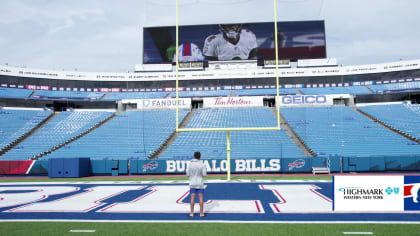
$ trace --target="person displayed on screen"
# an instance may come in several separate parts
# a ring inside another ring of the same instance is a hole
[[[204,57],[201,50],[196,44],[192,43],[184,43],[178,46],[178,58],[179,56],[178,62],[192,62],[203,61],[204,59]],[[176,54],[174,54],[173,57],[172,62],[176,62]]]
[[[257,44],[256,37],[254,33],[247,29],[243,29],[241,24],[220,24],[219,27],[220,33],[215,35],[211,35],[206,38],[203,49],[203,53],[206,60],[236,60],[257,59]]]
[[[201,156],[201,152],[195,152],[194,154],[194,158],[190,163],[187,169],[186,173],[189,178],[190,196],[191,200],[190,201],[190,211],[189,216],[192,217],[194,216],[194,208],[196,195],[198,194],[199,199],[200,213],[200,217],[204,217],[205,216],[204,211],[204,199],[203,201],[204,195],[204,190],[203,177],[207,175],[207,171],[205,166],[203,162],[200,161]]]

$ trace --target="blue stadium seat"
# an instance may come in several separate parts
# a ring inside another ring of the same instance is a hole
[[[113,112],[97,111],[74,111],[70,112],[63,112],[59,113],[39,130],[30,136],[21,143],[2,155],[2,159],[11,160],[24,160],[29,159],[41,153],[45,152],[66,141],[89,129],[113,114]]]
[[[416,104],[388,104],[384,105],[358,106],[358,108],[363,111],[371,115],[377,119],[396,129],[401,131],[413,137],[420,139],[420,106]]]
[[[238,96],[273,96],[277,95],[277,89],[273,88],[261,88],[259,89],[248,89],[234,90],[235,95]],[[297,90],[295,89],[291,89],[279,88],[279,94],[284,95],[290,94],[293,95],[298,94]]]
[[[395,83],[385,84],[381,84],[369,85],[368,87],[376,93],[383,94],[381,93],[400,92],[419,91],[420,89],[420,81],[412,81],[414,82]]]
[[[347,87],[332,87],[312,88],[300,88],[300,89],[304,94],[309,95],[338,94],[351,94],[355,95],[362,94],[371,94],[371,92],[364,86],[351,86]]]
[[[305,156],[302,152],[291,140],[283,129],[279,131],[231,131],[231,156],[233,159],[238,158],[252,159],[261,158],[301,157]],[[269,108],[262,108],[215,109],[198,109],[185,128],[222,128],[245,127],[273,127],[277,126],[277,121],[274,115]],[[165,159],[191,159],[194,151],[201,151],[203,159],[226,159],[226,131],[211,131],[209,132],[182,132],[167,150],[161,154],[160,158]]]
[[[49,110],[46,111],[42,110],[30,110],[2,109],[0,112],[0,149],[2,149],[13,142],[21,137],[31,130],[53,113]]]
[[[32,95],[33,98],[57,99],[74,99],[93,100],[97,100],[101,98],[104,94],[103,92],[86,92],[66,91],[62,91],[42,90],[36,90],[35,94]]]
[[[124,99],[152,99],[165,98],[168,94],[168,92],[109,92],[101,99],[103,100],[116,101]]]
[[[175,110],[151,110],[149,111],[126,111],[116,116],[97,129],[75,141],[47,155],[46,158],[84,157],[88,157],[92,159],[145,159],[157,149],[168,137],[175,130]],[[180,110],[179,121],[181,122],[189,110]]]
[[[419,145],[413,145],[413,142],[377,124],[360,114],[345,106],[335,106],[333,107],[315,107],[293,108],[282,108],[281,112],[290,125],[296,132],[314,152],[321,156],[366,156],[389,155],[407,155],[411,154],[420,155],[420,150]]]
[[[25,99],[29,97],[33,92],[33,90],[27,89],[8,88],[0,87],[0,98],[16,98]]]
[[[202,90],[198,91],[179,91],[178,94],[179,98],[199,97],[226,97],[231,95],[231,90]],[[173,98],[177,97],[176,96],[176,92],[173,92],[169,95]]]

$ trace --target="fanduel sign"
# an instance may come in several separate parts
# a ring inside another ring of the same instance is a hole
[[[204,98],[203,101],[203,107],[206,108],[226,108],[247,107],[263,107],[263,97],[212,97],[210,98]]]
[[[122,103],[125,104],[137,104],[137,109],[141,110],[156,109],[176,109],[176,105],[177,103],[176,99],[137,99],[123,100]],[[178,108],[181,109],[190,109],[191,107],[191,99],[189,98],[182,98],[178,99]]]

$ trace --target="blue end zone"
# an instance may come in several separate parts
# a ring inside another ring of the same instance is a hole
[[[333,186],[331,182],[302,182],[286,183],[282,182],[256,183],[208,183],[205,192],[205,201],[229,200],[236,201],[258,201],[262,204],[256,207],[262,209],[263,213],[213,213],[209,212],[205,218],[199,218],[197,213],[195,218],[188,217],[190,197],[179,198],[182,205],[186,210],[181,213],[171,213],[171,208],[165,213],[160,212],[154,213],[114,213],[100,212],[100,210],[109,208],[113,204],[133,201],[142,197],[147,198],[151,196],[153,192],[149,187],[170,186],[179,186],[188,191],[188,185],[184,183],[139,183],[133,184],[132,182],[127,184],[97,183],[93,184],[65,183],[27,184],[5,183],[0,185],[0,199],[7,200],[7,194],[15,194],[30,193],[34,190],[25,190],[25,187],[70,187],[81,188],[71,193],[52,195],[45,199],[37,201],[37,203],[55,203],[60,202],[82,193],[88,193],[87,189],[101,186],[118,187],[129,186],[142,188],[138,190],[132,190],[117,194],[100,201],[103,205],[84,212],[71,213],[67,212],[5,212],[12,209],[22,209],[31,204],[23,204],[5,207],[0,207],[0,220],[51,220],[116,221],[197,221],[238,221],[261,222],[317,222],[321,221],[330,222],[372,222],[420,222],[420,216],[419,212],[411,213],[332,213],[332,206],[324,212],[314,213],[308,212],[288,213],[287,211],[275,213],[271,206],[272,203],[278,203],[281,208],[298,199],[301,205],[310,204],[311,199],[306,199],[293,193],[293,188],[300,185],[312,185],[316,191],[309,193],[322,198],[327,201],[333,197]],[[276,185],[280,185],[292,191],[288,192],[281,192],[277,194],[267,189]],[[156,199],[156,205],[164,203],[162,199]],[[299,203],[296,208],[292,207],[291,210],[299,211]],[[9,189],[13,187],[19,187],[19,189]],[[264,190],[259,186],[264,185]],[[92,198],[92,203],[96,199]]]

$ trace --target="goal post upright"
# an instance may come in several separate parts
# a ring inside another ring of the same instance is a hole
[[[277,6],[276,1],[278,0],[272,0],[274,1],[273,6],[274,4],[274,26],[275,50],[275,65],[276,85],[276,97],[275,101],[277,110],[276,115],[277,113],[277,123],[279,130],[280,128],[280,120],[279,93],[279,79],[278,60],[278,37],[277,18]]]
[[[278,39],[277,16],[277,6],[276,1],[278,0],[273,0],[274,16],[274,36],[275,64],[276,90],[276,100],[275,98],[276,106],[277,126],[271,127],[243,127],[221,128],[179,128],[179,63],[179,57],[178,53],[179,43],[179,0],[176,0],[176,24],[175,28],[176,34],[175,66],[176,64],[175,74],[176,84],[175,82],[176,90],[175,88],[176,96],[176,132],[203,132],[226,131],[226,138],[227,168],[227,181],[231,180],[231,174],[230,155],[231,151],[230,144],[230,131],[258,131],[277,130],[281,130],[280,123],[281,125],[280,118],[279,93],[279,89],[278,52]]]
[[[176,132],[178,132],[179,122],[179,110],[178,101],[179,97],[178,90],[178,85],[179,61],[178,49],[179,45],[179,14],[179,0],[176,0],[176,48],[175,53],[176,61],[175,59],[176,67],[176,72],[175,70],[176,76],[175,74],[176,80]]]
[[[230,150],[231,152],[230,143],[230,131],[227,131],[226,133],[227,141],[227,145],[226,149],[227,155],[227,180],[229,181],[231,180],[231,176],[230,159]]]

